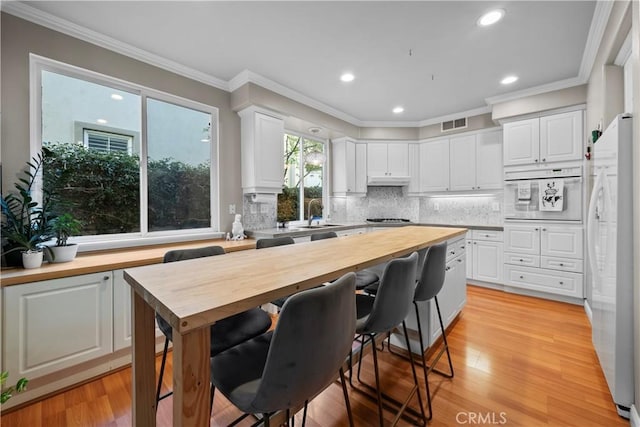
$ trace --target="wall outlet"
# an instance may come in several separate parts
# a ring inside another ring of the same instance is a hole
[[[229,214],[233,215],[236,214],[236,205],[234,204],[230,204],[229,207]]]
[[[434,212],[435,211],[439,211],[439,203],[435,202],[433,205]]]
[[[500,206],[499,202],[493,202],[492,205],[492,211],[496,211],[494,212],[500,211]]]
[[[250,213],[253,214],[257,214],[257,205],[253,203],[251,203],[250,205],[249,203],[250,209]]]
[[[260,204],[260,213],[265,214],[267,214],[269,211],[269,205],[262,203],[264,204]]]

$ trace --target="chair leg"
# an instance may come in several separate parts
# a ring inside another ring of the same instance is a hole
[[[380,427],[384,426],[383,413],[382,398],[380,386],[379,373],[377,355],[377,349],[374,341],[372,345],[372,350],[374,365],[374,369],[376,386],[377,398],[379,417],[379,423]],[[359,375],[358,380],[360,381]],[[373,336],[371,338],[373,341]]]
[[[437,296],[434,297],[434,298],[438,316],[442,335],[444,348],[447,354],[448,361],[450,369],[450,375],[443,372],[437,371],[439,373],[449,378],[454,378],[454,371],[451,358],[448,344],[446,336],[445,330],[442,319]],[[435,371],[435,365],[435,361],[431,369]]]
[[[157,387],[156,398],[156,413],[157,411],[158,403],[160,399],[160,395],[162,382],[165,366],[167,353],[168,349],[169,339],[165,337],[165,341],[163,353],[160,370],[158,383]]]
[[[414,305],[418,330],[419,340],[421,352],[421,363],[423,371],[426,390],[426,394],[429,414],[427,420],[432,420],[432,407],[430,391],[428,379],[428,370],[424,354],[424,342],[422,333],[421,322],[419,312],[418,304],[414,301],[413,303]],[[413,359],[411,352],[409,357]]]
[[[304,408],[303,412],[302,427],[305,427],[306,421],[307,412],[308,406],[308,400],[305,400]],[[292,422],[292,427],[293,427],[293,423]]]
[[[366,343],[366,338],[364,333],[362,336],[361,334],[361,346],[359,356],[359,358],[357,376],[358,381],[361,382],[360,376],[363,356],[365,343]],[[372,335],[371,337],[372,343],[372,347],[375,347],[375,343]]]
[[[424,426],[426,423],[427,419],[425,415],[424,408],[420,392],[420,387],[415,367],[414,360],[412,356],[410,356],[410,361],[412,372],[413,377],[415,385],[415,393],[417,394],[418,402]],[[407,348],[410,353],[410,343],[407,329],[405,320],[402,322],[403,332],[405,336],[405,341]],[[401,409],[398,414],[393,424],[394,426],[399,420],[401,415],[404,410],[408,405],[411,395],[410,393],[405,404]]]
[[[347,411],[349,422],[349,426],[352,427],[354,426],[353,417],[351,408],[350,403],[350,401],[346,385],[344,371],[341,366],[339,371],[341,383],[347,409]],[[304,424],[304,419],[303,421],[303,426]],[[306,413],[305,411],[305,415],[306,417]]]
[[[270,423],[269,424],[270,418],[270,417],[268,413],[264,413],[266,414],[263,414],[263,422],[265,427],[269,427]]]
[[[212,416],[212,412],[213,404],[214,399],[215,387],[213,383],[211,383],[210,396],[210,416]]]

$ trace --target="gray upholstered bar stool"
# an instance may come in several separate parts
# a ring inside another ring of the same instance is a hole
[[[419,340],[421,349],[425,348],[423,340],[421,320],[419,310],[419,304],[427,304],[433,299],[435,304],[442,336],[443,344],[439,351],[433,359],[429,367],[425,358],[424,352],[420,354],[418,362],[423,368],[429,414],[428,420],[432,418],[432,409],[431,398],[428,380],[428,374],[433,371],[448,378],[453,378],[454,371],[440,309],[437,296],[443,287],[446,271],[447,242],[445,242],[429,247],[426,253],[422,269],[418,271],[418,279],[413,301],[418,329]],[[435,369],[437,363],[446,351],[449,367],[449,373]],[[408,354],[413,358],[413,352]],[[389,348],[391,352],[391,346]]]
[[[210,327],[211,340],[209,357],[212,357],[240,343],[265,333],[271,326],[271,317],[264,311],[257,307],[218,321]],[[163,262],[173,262],[225,254],[224,248],[218,246],[211,246],[201,248],[169,251],[164,256]],[[172,340],[172,326],[156,313],[158,326],[165,336],[165,341],[156,395],[156,408],[159,401],[171,395],[172,391],[160,396],[161,388],[169,342]],[[212,385],[210,399],[210,408],[213,402],[214,389]]]
[[[359,290],[364,289],[370,286],[377,286],[379,282],[379,278],[377,274],[372,271],[368,269],[364,269],[356,272],[356,289]],[[311,235],[311,241],[315,241],[338,237],[336,233],[332,231],[325,232],[315,233]]]
[[[283,306],[276,329],[230,349],[211,359],[211,380],[215,387],[245,414],[232,425],[250,414],[263,414],[263,423],[268,427],[270,416],[277,411],[287,411],[287,419],[291,417],[290,410],[304,406],[303,427],[305,422],[308,401],[331,384],[339,372],[350,425],[353,421],[342,367],[350,351],[355,331],[356,318],[355,297],[355,274],[349,273],[332,283],[322,287],[305,290],[289,297]]]
[[[264,238],[256,240],[256,249],[264,249],[274,247],[288,245],[296,243],[293,238],[288,236],[283,237],[271,238]],[[280,310],[288,297],[283,297],[270,302],[279,308]]]
[[[360,380],[363,349],[368,339],[371,344],[373,358],[377,400],[380,426],[383,426],[383,399],[400,407],[392,425],[396,425],[414,395],[417,395],[420,412],[419,416],[422,424],[427,424],[420,392],[420,388],[413,359],[410,360],[414,383],[413,387],[404,402],[400,402],[381,392],[377,352],[375,341],[375,336],[382,334],[387,334],[398,325],[402,324],[407,349],[410,345],[405,320],[410,310],[415,289],[416,271],[418,260],[418,253],[414,252],[410,256],[389,261],[385,267],[375,296],[360,294],[356,295],[357,316],[356,333],[361,335],[362,341],[360,352],[358,371],[358,380],[367,388],[372,388]]]

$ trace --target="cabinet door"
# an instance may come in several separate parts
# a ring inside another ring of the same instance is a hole
[[[132,344],[131,340],[132,336],[131,319],[131,302],[132,290],[130,286],[124,279],[123,274],[123,270],[115,270],[113,273],[113,317],[113,343],[114,351],[130,347]]]
[[[386,176],[387,172],[387,143],[367,143],[367,176]]]
[[[476,189],[480,190],[491,189],[501,189],[503,186],[503,157],[502,131],[495,131],[493,132],[481,133],[476,136]]]
[[[348,142],[341,141],[332,143],[332,161],[331,165],[332,171],[332,185],[333,195],[340,196],[346,195],[349,190],[350,182],[355,180],[355,144]]]
[[[366,194],[367,190],[367,148],[366,144],[356,143],[354,147],[355,165],[353,190],[349,190],[349,192],[360,194]],[[347,167],[349,168],[350,163],[347,163]],[[352,188],[350,184],[348,188]]]
[[[503,267],[503,244],[499,242],[485,241],[478,240],[473,242],[473,275],[474,279],[489,282],[500,284],[502,283]]]
[[[449,191],[449,139],[433,141],[420,144],[420,186],[422,192]]]
[[[504,124],[504,165],[519,165],[537,163],[539,160],[539,118],[531,119],[508,123]]]
[[[543,225],[541,228],[541,256],[560,257],[583,259],[583,230],[582,226],[573,226]]]
[[[510,225],[512,224],[504,226],[504,247],[506,252],[510,252],[534,255],[540,255],[540,226],[518,225]]]
[[[581,160],[583,150],[582,135],[582,111],[575,111],[566,113],[553,115],[540,118],[540,161],[544,163],[549,162],[575,160]]]
[[[5,333],[3,337],[3,347],[12,351],[5,351],[4,370],[8,370],[17,377],[37,378],[107,354],[112,353],[112,274],[109,272],[84,275],[12,286],[3,288],[4,296],[3,301]]]
[[[256,132],[255,136],[256,150],[258,155],[255,160],[257,172],[256,181],[258,187],[281,188],[282,184],[283,166],[282,161],[284,153],[284,124],[282,120],[262,114],[256,112],[256,120],[255,124]]]
[[[408,170],[410,179],[409,184],[407,188],[407,193],[410,195],[416,195],[420,194],[421,189],[420,188],[420,148],[419,144],[409,144],[409,170]]]
[[[409,176],[408,167],[408,143],[389,143],[387,146],[387,171],[390,176]]]
[[[476,188],[476,136],[474,135],[459,137],[453,137],[449,139],[450,157],[450,190],[454,191],[461,190],[472,190]]]
[[[466,258],[466,278],[469,279],[473,279],[473,244],[473,240],[467,238],[466,243],[466,252],[465,250]],[[470,232],[466,233],[469,234]]]

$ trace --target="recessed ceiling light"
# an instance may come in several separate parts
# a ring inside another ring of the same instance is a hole
[[[482,26],[489,26],[496,23],[504,17],[505,11],[504,9],[497,9],[489,12],[480,17],[477,22],[477,25]]]
[[[115,93],[111,95],[111,98],[114,100],[123,100],[123,96],[119,94],[115,94]]]
[[[518,79],[518,77],[513,75],[505,77],[501,80],[501,84],[506,85],[511,84],[517,81]]]
[[[103,119],[97,119],[96,122],[100,124],[106,124],[107,122],[107,120]]]
[[[344,82],[350,82],[354,80],[355,76],[351,73],[345,73],[341,75],[340,79]]]
[[[398,114],[402,113],[404,110],[404,108],[400,106],[398,106],[392,109],[393,113]]]

